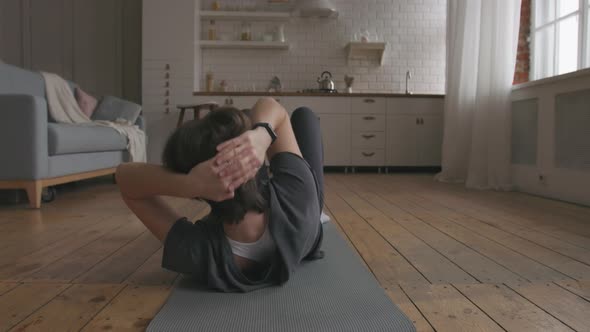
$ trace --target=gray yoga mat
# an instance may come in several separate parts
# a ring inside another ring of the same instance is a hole
[[[413,324],[389,299],[370,272],[362,265],[357,256],[340,236],[333,225],[324,223],[324,240],[322,249],[325,253],[324,259],[304,263],[284,286],[271,287],[248,293],[222,293],[204,290],[192,285],[189,278],[184,279],[172,292],[166,303],[149,325],[147,331],[248,331],[256,332],[275,331],[415,331]]]

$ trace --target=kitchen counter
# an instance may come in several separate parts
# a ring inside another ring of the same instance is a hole
[[[209,92],[197,91],[192,93],[195,96],[231,96],[235,97],[240,96],[298,96],[321,97],[370,97],[374,98],[383,97],[406,97],[413,98],[411,97],[420,98],[444,98],[446,95],[436,94],[414,94],[392,93],[310,93],[288,92],[273,92],[275,93],[267,92]]]

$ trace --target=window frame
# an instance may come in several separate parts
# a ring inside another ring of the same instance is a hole
[[[576,71],[590,67],[590,43],[588,40],[590,36],[590,4],[590,0],[579,0],[578,10],[561,17],[549,21],[538,27],[536,25],[536,12],[537,0],[532,0],[531,12],[530,41],[530,57],[529,61],[531,81],[561,75],[557,73],[559,60],[558,55],[557,48],[559,44],[559,23],[572,17],[578,16],[578,49]],[[553,48],[552,53],[553,57],[553,71],[552,75],[544,77],[537,77],[536,58],[536,41],[538,32],[553,25]]]

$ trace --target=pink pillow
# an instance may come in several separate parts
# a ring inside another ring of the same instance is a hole
[[[90,118],[95,110],[98,102],[96,98],[88,94],[78,87],[75,87],[75,97],[79,106],[83,113],[87,115]]]

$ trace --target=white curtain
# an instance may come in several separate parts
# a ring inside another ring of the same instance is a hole
[[[465,182],[468,188],[510,190],[510,110],[509,97],[514,74],[520,17],[521,0],[448,0],[447,33],[447,83],[445,105],[445,123],[443,145],[442,172],[436,176],[439,181],[452,182]]]

